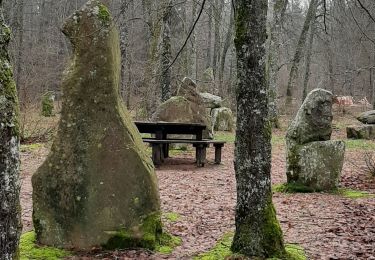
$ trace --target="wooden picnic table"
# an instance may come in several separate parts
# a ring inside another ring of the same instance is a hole
[[[154,134],[156,138],[143,138],[143,141],[149,143],[152,147],[152,158],[155,165],[160,165],[164,160],[164,159],[169,157],[169,145],[173,143],[177,143],[192,144],[196,149],[196,161],[198,166],[204,166],[206,159],[206,148],[212,143],[215,147],[215,163],[221,163],[221,149],[224,145],[225,142],[209,140],[203,140],[203,132],[206,128],[205,124],[193,123],[160,122],[146,122],[136,121],[135,123],[140,133],[147,133]],[[194,135],[196,139],[176,138],[176,135]],[[169,139],[167,135],[174,135],[173,139]]]

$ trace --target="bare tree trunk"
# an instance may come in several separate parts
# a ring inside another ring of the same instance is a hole
[[[196,36],[196,31],[195,29],[192,33],[190,40],[191,44],[191,68],[191,76],[196,82],[197,76],[198,78],[197,73],[198,69],[197,68],[198,63],[197,60],[197,55]],[[191,26],[194,22],[196,17],[197,11],[197,1],[193,0],[192,3],[192,15]]]
[[[18,89],[19,92],[21,90],[19,89],[21,85],[20,80],[21,79],[22,67],[23,61],[22,63],[23,55],[23,40],[24,32],[23,28],[24,24],[24,0],[18,0],[17,12],[16,17],[17,23],[16,27],[17,45],[18,51],[16,55],[15,60],[17,61],[16,72],[16,85]]]
[[[170,65],[171,61],[171,18],[172,4],[172,0],[169,0],[168,5],[165,10],[163,17],[163,26],[161,36],[162,34],[161,45],[161,55],[160,59],[161,67],[161,75],[160,79],[161,93],[161,101],[163,102],[167,100],[171,97],[171,73],[169,65]]]
[[[268,116],[268,89],[266,77],[265,50],[267,35],[266,28],[267,0],[236,0],[236,32],[235,43],[237,55],[237,68],[238,78],[236,95],[237,103],[237,121],[235,155],[235,169],[237,188],[237,194],[236,215],[235,219],[236,229],[233,242],[231,247],[233,252],[243,254],[249,257],[267,258],[272,257],[285,257],[285,252],[281,228],[280,228],[272,201],[271,180],[271,129]]]
[[[214,36],[215,40],[214,41],[214,48],[212,64],[213,71],[215,80],[217,79],[217,65],[220,58],[220,47],[221,43],[220,28],[222,20],[222,15],[224,4],[223,0],[215,0],[214,10],[213,15],[214,13]]]
[[[304,78],[303,89],[302,102],[304,101],[307,95],[308,91],[308,84],[310,76],[310,71],[312,52],[314,39],[316,26],[315,24],[315,20],[314,18],[311,22],[311,27],[309,40],[307,48],[305,67],[305,73]]]
[[[208,43],[206,55],[206,68],[212,67],[211,47],[212,45],[212,23],[213,9],[214,7],[212,1],[214,0],[209,0],[210,5],[208,11],[208,34],[207,41]]]
[[[10,63],[8,51],[8,45],[10,38],[10,29],[4,24],[2,0],[0,0],[0,94],[0,260],[12,260],[19,259],[18,246],[22,228],[21,219],[21,211],[19,197],[20,190],[19,169],[19,120],[18,122],[19,111],[16,87],[13,77],[12,70]]]
[[[270,27],[270,31],[268,55],[268,70],[269,92],[269,109],[270,107],[269,115],[271,123],[274,127],[278,128],[279,126],[278,114],[277,103],[277,85],[279,66],[279,54],[281,43],[282,26],[283,26],[285,16],[286,8],[288,4],[288,0],[272,0],[272,19]]]
[[[290,106],[292,102],[293,92],[297,87],[298,74],[299,64],[302,57],[305,46],[306,40],[310,26],[312,20],[315,19],[316,12],[319,1],[317,0],[311,0],[309,6],[308,10],[300,36],[297,44],[296,49],[292,63],[287,87],[286,96],[286,107]]]
[[[230,48],[232,41],[233,34],[234,18],[233,6],[231,4],[231,8],[230,20],[224,44],[221,59],[219,71],[219,95],[222,96],[223,96],[224,93],[223,88],[224,70],[226,59],[227,53],[229,48]]]
[[[126,20],[126,14],[129,7],[130,2],[134,2],[132,1],[124,1],[126,2],[122,2],[120,9],[119,25],[120,33],[120,40],[121,62],[121,80],[120,95],[123,99],[127,101],[130,94],[129,92],[129,88],[127,88],[127,83],[126,70],[128,66],[129,61],[128,61],[130,54],[128,54],[129,45],[129,41],[128,37],[129,33],[129,26]],[[127,107],[129,108],[129,104],[126,102]]]

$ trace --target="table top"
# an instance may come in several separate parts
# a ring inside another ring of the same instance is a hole
[[[140,133],[155,133],[159,131],[160,131],[166,134],[195,134],[200,133],[204,130],[206,129],[206,125],[197,123],[189,123],[167,122],[148,122],[136,121],[134,122],[138,129]]]

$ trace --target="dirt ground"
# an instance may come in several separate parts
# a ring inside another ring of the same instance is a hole
[[[176,222],[165,221],[165,227],[168,231],[182,239],[182,244],[175,249],[172,254],[166,255],[157,254],[147,251],[135,250],[108,252],[94,252],[89,255],[83,255],[74,259],[187,259],[210,249],[224,233],[234,230],[234,210],[236,201],[235,180],[233,165],[233,157],[234,143],[229,143],[224,147],[223,156],[223,164],[214,166],[212,147],[208,152],[208,159],[210,163],[204,168],[195,167],[192,153],[188,152],[176,155],[156,170],[159,182],[161,200],[163,212],[173,212],[181,215]],[[333,194],[324,193],[294,194],[274,193],[273,199],[284,234],[286,243],[296,243],[304,247],[309,259],[375,259],[375,197],[367,198],[353,199]],[[22,153],[22,183],[21,200],[23,211],[22,217],[25,232],[32,229],[32,204],[31,200],[32,192],[30,180],[32,175],[43,161],[48,153],[48,148],[43,146],[32,150],[25,149]],[[360,169],[364,164],[364,150],[356,148],[349,148],[346,153],[346,158],[341,179],[341,187],[365,191],[375,194],[375,179]],[[286,182],[285,169],[285,148],[282,141],[273,145],[272,174],[272,184],[278,184]],[[340,126],[350,123],[344,120],[335,122],[336,128],[333,135],[334,139],[345,139],[345,128]],[[285,128],[274,132],[274,136],[282,138],[285,134]]]

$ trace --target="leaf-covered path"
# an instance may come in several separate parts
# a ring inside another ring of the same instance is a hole
[[[109,252],[93,252],[73,259],[189,259],[198,254],[211,248],[226,233],[234,230],[235,182],[233,166],[233,153],[234,145],[231,143],[225,146],[223,153],[223,164],[218,166],[210,163],[205,168],[196,168],[193,161],[193,152],[178,153],[157,170],[165,227],[169,232],[182,238],[182,244],[169,255],[154,254],[150,252],[137,250]],[[321,193],[307,194],[294,194],[274,193],[274,201],[284,234],[285,240],[289,243],[297,243],[304,247],[310,259],[375,259],[375,197],[354,199],[334,194]],[[49,150],[44,147],[34,147],[30,150],[27,146],[22,153],[22,199],[24,231],[32,229],[31,218],[32,209],[30,177],[44,159]],[[363,165],[364,151],[350,144],[346,154],[346,161],[343,172],[341,186],[347,188],[366,191],[375,194],[375,179],[370,177],[357,167]],[[273,157],[272,172],[273,184],[279,184],[285,182],[285,155],[282,132],[275,132],[276,138],[273,145]],[[213,162],[213,150],[208,153],[209,161]],[[336,136],[342,137],[342,133],[338,132]]]

